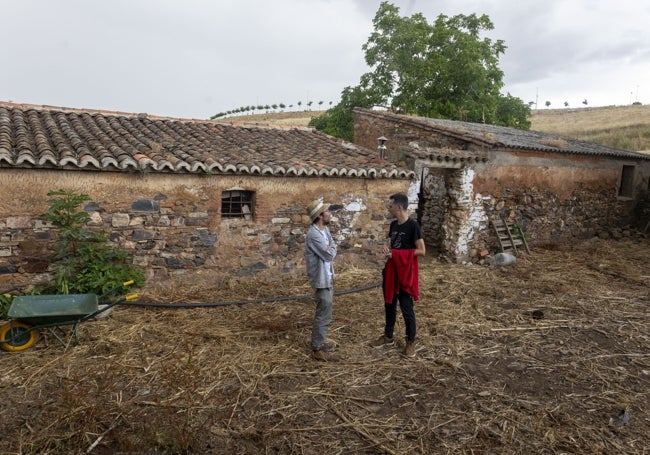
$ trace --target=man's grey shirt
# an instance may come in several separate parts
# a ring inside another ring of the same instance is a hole
[[[315,224],[311,224],[305,239],[306,247],[305,251],[306,261],[306,265],[308,280],[313,289],[326,288],[332,287],[332,282],[330,277],[333,277],[334,273],[332,262],[337,253],[337,248],[328,228],[326,227],[321,231]]]

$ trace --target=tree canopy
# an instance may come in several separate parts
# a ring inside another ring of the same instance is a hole
[[[441,14],[432,24],[420,13],[407,17],[400,17],[398,8],[385,0],[380,6],[373,20],[374,30],[362,48],[370,71],[361,76],[359,86],[344,88],[340,103],[313,120],[310,125],[329,134],[349,140],[353,139],[353,108],[381,106],[398,113],[508,126],[524,129],[530,128],[530,107],[520,99],[500,92],[503,87],[503,73],[498,67],[499,56],[505,52],[506,46],[502,40],[493,41],[481,34],[495,28],[487,15],[458,15],[451,17]]]

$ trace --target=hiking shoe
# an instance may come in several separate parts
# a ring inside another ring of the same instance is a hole
[[[320,350],[327,352],[333,352],[337,347],[338,346],[336,342],[332,341],[327,341],[326,343],[321,346]]]
[[[394,346],[395,342],[394,343],[394,339],[386,337],[387,336],[383,335],[376,340],[371,342],[370,346],[374,348],[381,348]]]
[[[337,356],[329,352],[324,351],[326,350],[320,349],[322,350],[316,350],[312,351],[312,359],[317,360],[315,361],[331,362],[335,362],[340,360]]]
[[[403,356],[408,358],[412,358],[416,356],[415,343],[415,341],[411,342],[407,341],[406,339],[406,343],[402,353]]]

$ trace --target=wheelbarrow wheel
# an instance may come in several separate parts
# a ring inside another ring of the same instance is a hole
[[[18,321],[12,321],[0,327],[0,349],[11,352],[18,352],[28,349],[34,345],[38,338],[38,330],[33,330],[31,325]]]

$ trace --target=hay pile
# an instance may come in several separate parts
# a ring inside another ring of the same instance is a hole
[[[83,324],[79,329],[80,344],[65,350],[52,337],[43,337],[33,349],[14,354],[0,353],[1,453],[279,453],[431,454],[437,453],[647,453],[650,430],[650,311],[649,240],[632,238],[624,241],[592,241],[554,251],[537,251],[507,268],[439,264],[429,257],[421,261],[421,302],[415,305],[418,319],[418,350],[416,360],[402,359],[398,349],[376,350],[366,344],[381,334],[383,315],[379,288],[337,297],[330,337],[339,343],[342,362],[322,364],[309,359],[309,341],[314,304],[306,300],[188,309],[173,309],[120,306],[108,318]],[[194,283],[141,296],[141,300],[175,303],[208,302],[310,294],[308,286],[302,281],[255,283],[247,287],[234,281],[217,289]],[[379,270],[343,270],[336,284],[339,290],[364,286],[379,280]],[[610,417],[625,409],[630,420],[624,427],[610,423]],[[398,318],[397,333],[401,336],[404,328]]]

